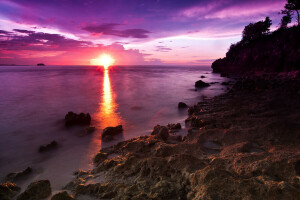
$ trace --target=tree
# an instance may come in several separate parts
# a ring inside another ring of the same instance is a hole
[[[286,29],[289,23],[291,23],[291,16],[290,12],[286,12],[286,15],[283,16],[281,20],[280,27],[282,29]]]
[[[253,24],[254,23],[251,23],[244,28],[243,33],[243,42],[248,42],[257,39],[263,35],[269,33],[270,31],[270,27],[272,24],[272,22],[268,16],[267,18],[266,16],[265,21],[260,21]]]
[[[287,4],[285,6],[286,12],[290,12],[290,14],[294,15],[292,14],[297,13],[297,21],[299,27],[299,19],[300,21],[299,17],[300,18],[299,14],[300,6],[300,0],[287,0]]]

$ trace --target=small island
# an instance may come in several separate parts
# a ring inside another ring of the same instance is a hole
[[[45,64],[43,63],[38,63],[37,66],[45,66]]]

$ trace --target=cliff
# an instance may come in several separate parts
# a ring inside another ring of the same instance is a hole
[[[219,59],[212,63],[213,72],[221,73],[240,72],[258,72],[262,71],[267,72],[277,72],[299,70],[300,68],[300,27],[295,26],[287,29],[280,29],[250,42],[245,42],[241,41],[235,44],[232,44],[230,48],[226,54],[226,58]]]

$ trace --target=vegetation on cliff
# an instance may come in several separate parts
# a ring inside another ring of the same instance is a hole
[[[282,10],[280,14],[284,14],[277,30],[273,32],[270,32],[270,27],[272,22],[268,16],[264,21],[260,21],[255,23],[251,23],[244,28],[241,41],[231,45],[227,53],[225,58],[219,59],[214,62],[212,66],[214,72],[238,72],[261,71],[274,72],[300,70],[300,41],[299,34],[300,36],[299,16],[300,0],[288,0],[284,10]],[[292,20],[292,16],[296,13],[297,26],[288,27],[288,25]]]

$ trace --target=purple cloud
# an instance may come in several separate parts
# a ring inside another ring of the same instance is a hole
[[[172,50],[172,49],[165,46],[156,46],[156,50],[154,51],[163,52],[168,52]]]
[[[130,29],[120,30],[116,30],[116,26],[119,26],[123,24],[109,23],[105,23],[107,24],[95,25],[90,25],[83,28],[82,29],[94,34],[99,34],[110,35],[128,38],[128,37],[137,38],[147,38],[150,32],[144,29]]]

